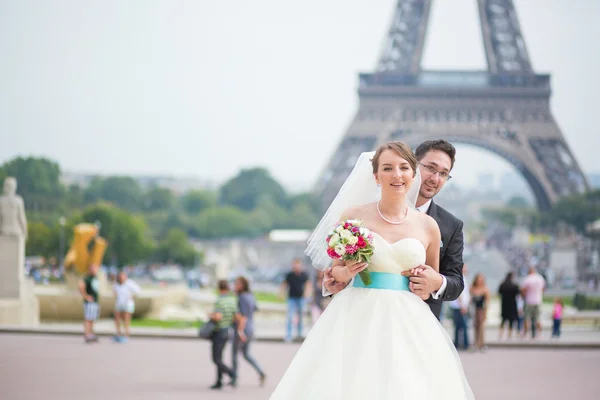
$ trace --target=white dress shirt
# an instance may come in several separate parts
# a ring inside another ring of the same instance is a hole
[[[459,310],[464,308],[468,308],[470,303],[470,298],[471,298],[469,289],[465,278],[465,286],[458,299],[454,300],[455,301],[450,302],[450,308],[453,309]]]
[[[447,281],[445,276],[440,274],[442,278],[442,284],[439,290],[432,292],[431,296],[435,299],[439,299],[441,295],[443,295],[444,292],[447,286]],[[415,208],[420,212],[427,213],[430,207],[432,201],[430,198],[428,201],[419,207]]]

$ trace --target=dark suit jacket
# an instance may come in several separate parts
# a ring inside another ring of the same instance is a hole
[[[443,294],[440,299],[436,300],[431,297],[427,300],[431,310],[439,320],[441,311],[442,301],[452,301],[458,299],[464,288],[464,283],[462,271],[463,261],[463,222],[441,207],[436,204],[432,201],[427,214],[431,216],[438,224],[441,234],[442,244],[440,250],[440,257],[439,272],[446,277],[447,285]]]

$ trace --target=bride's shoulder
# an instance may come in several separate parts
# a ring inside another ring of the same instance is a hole
[[[439,230],[439,227],[437,221],[432,217],[425,213],[420,212],[416,212],[417,218],[419,218],[425,225],[428,230]]]
[[[438,243],[441,238],[441,234],[439,226],[435,219],[428,215],[424,213],[417,212],[418,216],[421,220],[422,223],[425,228],[426,234],[431,242]]]
[[[349,208],[342,213],[341,220],[354,219],[359,219],[363,220],[369,216],[372,212],[375,206],[375,203],[369,203]]]

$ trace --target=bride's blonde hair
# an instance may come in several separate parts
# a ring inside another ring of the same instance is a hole
[[[406,144],[402,142],[397,141],[395,142],[391,142],[381,145],[377,150],[371,161],[372,163],[373,173],[377,173],[379,165],[379,159],[384,150],[392,150],[409,163],[413,170],[413,175],[416,174],[416,170],[418,161],[415,155],[411,149]]]

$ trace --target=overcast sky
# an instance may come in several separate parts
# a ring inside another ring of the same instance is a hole
[[[337,146],[357,108],[357,73],[373,71],[397,0],[267,0],[169,1],[0,0],[0,163],[19,155],[46,156],[59,162],[63,170],[115,174],[193,175],[212,180],[224,180],[243,167],[265,166],[286,185],[302,189],[313,183]],[[539,73],[551,73],[553,86],[552,111],[585,172],[600,171],[598,113],[600,54],[597,40],[600,36],[600,0],[515,0],[533,66]],[[485,69],[485,57],[479,33],[476,0],[436,0],[433,7],[423,66],[432,69]],[[474,148],[460,145],[455,178],[471,184],[480,172],[510,170],[506,161]]]

